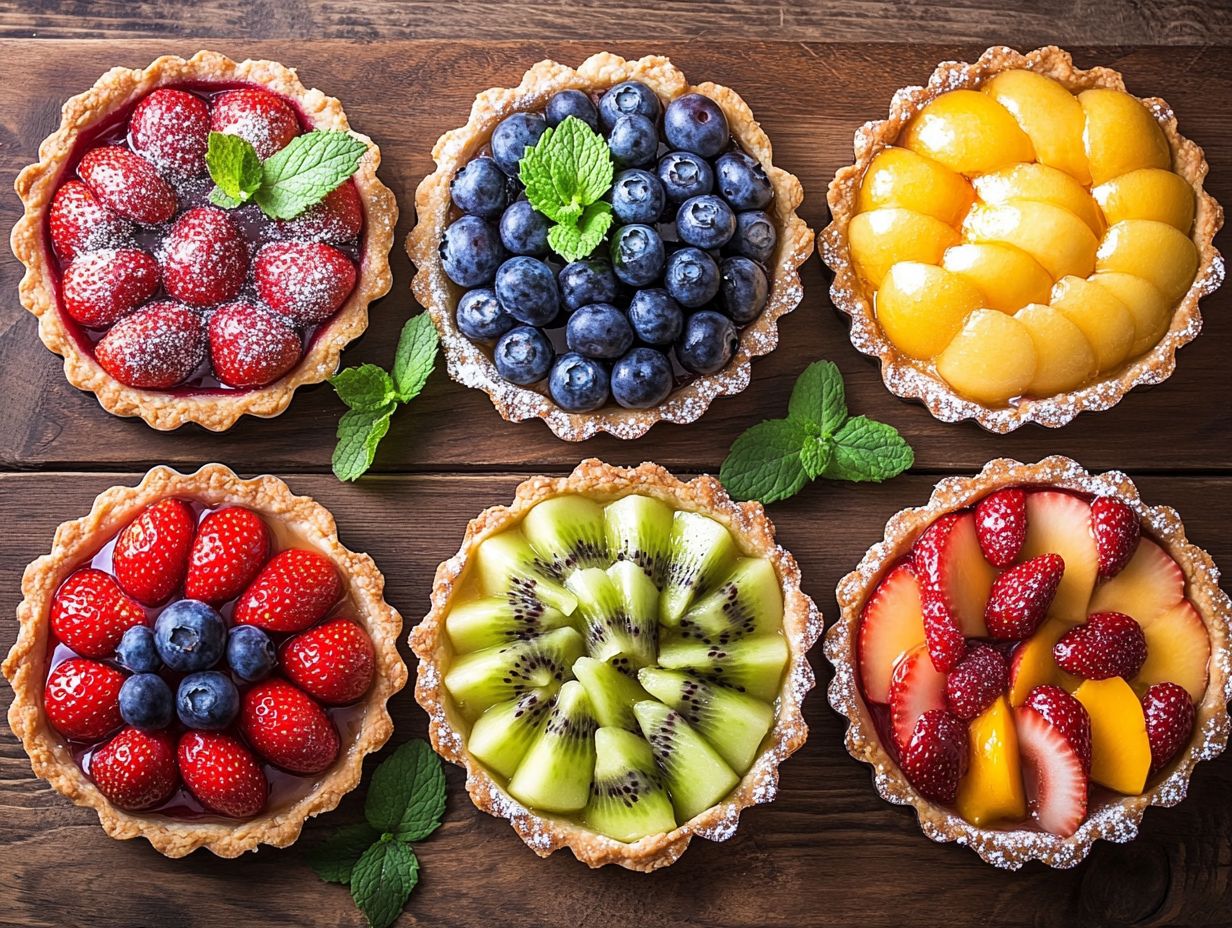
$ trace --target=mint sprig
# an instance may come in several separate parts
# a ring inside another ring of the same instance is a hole
[[[849,417],[842,377],[836,365],[828,361],[818,361],[806,368],[793,387],[787,418],[763,421],[744,432],[734,443],[720,469],[720,479],[734,499],[771,503],[793,496],[809,481],[818,478],[863,482],[881,482],[900,474],[915,462],[912,448],[893,426],[861,416]]]

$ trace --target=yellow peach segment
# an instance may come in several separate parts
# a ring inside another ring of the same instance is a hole
[[[875,298],[876,316],[884,332],[903,353],[921,360],[928,360],[946,348],[970,313],[982,305],[982,294],[963,277],[936,266],[914,262],[900,262],[890,267]]]
[[[1170,303],[1175,303],[1186,293],[1193,281],[1198,267],[1198,252],[1191,239],[1171,225],[1153,220],[1129,219],[1111,225],[1099,246],[1096,257],[1096,271],[1116,271],[1133,274],[1143,277],[1155,285]]]
[[[1034,151],[1030,139],[1019,127],[1007,109],[985,94],[970,90],[961,89],[944,93],[925,106],[905,129],[900,142],[903,146],[944,165],[957,173],[969,175],[982,174],[1013,163],[1034,161]]]
[[[1128,356],[1135,337],[1135,328],[1133,318],[1128,308],[1108,290],[1079,277],[1067,276],[1058,281],[1053,289],[1051,305],[1062,313],[1082,331],[1093,349],[1099,371],[1107,371],[1122,363]]]
[[[1053,649],[1057,641],[1074,626],[1060,618],[1050,618],[1045,621],[1032,636],[1017,646],[1011,656],[1009,672],[1009,700],[1012,707],[1022,705],[1035,687],[1046,684],[1059,686],[1072,694],[1083,680],[1064,671],[1057,665],[1053,656]]]
[[[1076,389],[1091,378],[1097,371],[1096,359],[1090,344],[1083,332],[1060,311],[1052,306],[1031,304],[1016,312],[1014,317],[1025,325],[1032,338],[1037,353],[1037,370],[1026,391],[1032,396],[1046,397]]]
[[[848,237],[853,262],[858,273],[875,288],[879,288],[886,273],[892,265],[901,261],[915,261],[936,265],[947,247],[956,243],[959,237],[953,228],[933,217],[900,208],[881,208],[853,216],[848,227]]]
[[[858,205],[860,213],[884,207],[899,207],[927,215],[953,226],[959,225],[974,199],[974,194],[967,180],[940,164],[905,148],[891,147],[883,150],[875,157],[866,172],[860,187]]]
[[[1126,305],[1133,317],[1135,337],[1128,356],[1136,357],[1156,345],[1168,329],[1172,315],[1172,308],[1159,290],[1144,278],[1131,274],[1107,271],[1088,277],[1091,282],[1108,290]]]
[[[1094,188],[1091,193],[1101,209],[1109,225],[1128,219],[1146,219],[1167,223],[1186,235],[1190,231],[1195,213],[1195,192],[1187,181],[1172,171],[1159,168],[1142,168],[1112,179]]]
[[[1092,755],[1091,780],[1108,788],[1127,795],[1141,794],[1150,768],[1151,755],[1142,705],[1134,690],[1120,676],[1102,680],[1085,680],[1073,694],[1086,708],[1091,721]]]
[[[942,258],[941,267],[963,277],[979,289],[984,299],[984,306],[1012,314],[1022,307],[1033,302],[1046,302],[1053,283],[1051,276],[1027,253],[1015,247],[999,243],[981,243],[977,244],[960,244],[947,249]]]
[[[1013,245],[1031,256],[1055,279],[1068,275],[1087,276],[1094,268],[1098,240],[1085,223],[1069,211],[1050,203],[1014,200],[998,205],[975,205],[963,223],[967,238],[974,242],[997,242]]]
[[[1090,172],[1083,140],[1085,117],[1081,106],[1071,93],[1055,80],[1034,72],[1025,70],[1012,70],[1000,73],[984,84],[982,90],[1007,109],[1030,139],[1039,162],[1064,171],[1085,186],[1090,183]]]
[[[1082,92],[1076,97],[1085,114],[1084,143],[1090,168],[1092,183],[1098,185],[1118,176],[1143,168],[1170,168],[1171,152],[1160,126],[1151,113],[1136,97],[1116,89],[1093,88]]]
[[[1011,316],[993,309],[978,309],[969,315],[962,328],[937,359],[936,366],[939,374],[960,394],[987,405],[1001,405],[1024,392],[1035,375],[1036,355],[1033,341],[1025,326]]]
[[[1039,163],[1025,163],[1002,169],[974,179],[972,183],[980,199],[993,206],[1016,200],[1047,202],[1067,210],[1082,219],[1098,238],[1104,231],[1104,220],[1096,203],[1087,189],[1064,171]]]
[[[1020,768],[1017,734],[1009,704],[1004,696],[1000,696],[984,712],[969,723],[969,762],[967,775],[960,781],[956,801],[958,811],[968,822],[981,827],[1000,821],[1017,822],[1026,816],[1026,803]]]
[[[1143,687],[1162,682],[1171,682],[1184,687],[1195,702],[1201,702],[1207,686],[1211,648],[1209,635],[1200,615],[1190,601],[1184,600],[1179,604],[1170,607],[1142,625],[1147,645],[1147,659],[1134,681]]]

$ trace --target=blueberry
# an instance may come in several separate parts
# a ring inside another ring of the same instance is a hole
[[[549,391],[554,401],[563,409],[574,412],[586,412],[602,406],[607,400],[609,392],[609,380],[607,372],[600,363],[571,352],[560,356],[552,367],[549,379]]]
[[[612,128],[608,138],[608,147],[617,166],[640,166],[650,163],[654,158],[658,148],[658,136],[653,123],[644,116],[633,114],[620,117]]]
[[[450,191],[453,202],[463,212],[489,219],[497,218],[509,203],[508,177],[490,157],[479,157],[469,162],[456,174],[451,183]]]
[[[568,117],[573,116],[583,121],[594,131],[599,132],[599,122],[598,111],[588,95],[580,90],[571,89],[557,92],[547,102],[544,113],[548,127],[556,127]]]
[[[216,671],[207,671],[188,675],[180,683],[176,698],[176,710],[181,722],[189,728],[203,730],[220,730],[228,726],[238,713],[240,700],[236,686],[226,674]]]
[[[764,265],[768,262],[774,251],[777,240],[777,231],[768,214],[759,210],[740,212],[736,214],[736,229],[735,233],[725,248],[726,252],[747,257]]]
[[[674,385],[671,363],[663,353],[652,348],[639,347],[631,350],[613,365],[610,381],[612,396],[619,405],[629,408],[641,409],[656,406],[668,396]]]
[[[677,359],[686,369],[699,374],[711,374],[723,368],[729,361],[739,342],[738,336],[730,320],[718,313],[710,310],[704,310],[692,314],[686,322],[683,334],[676,344]]]
[[[600,258],[592,258],[570,263],[561,270],[558,276],[559,287],[562,300],[569,311],[575,310],[582,306],[594,303],[608,303],[615,300],[619,292],[619,283],[608,260]]]
[[[129,676],[121,686],[118,699],[120,714],[127,724],[143,730],[152,730],[164,728],[171,723],[173,712],[173,697],[169,687],[162,677],[154,673],[144,672]]]
[[[463,287],[472,287],[491,284],[497,269],[506,256],[495,227],[480,217],[467,215],[458,219],[446,229],[440,248],[441,259],[446,275],[453,281]]]
[[[478,288],[469,291],[459,300],[455,315],[458,328],[470,339],[483,342],[494,340],[514,326],[516,321],[502,308],[492,288]]]
[[[579,308],[568,320],[566,331],[566,340],[569,349],[589,358],[610,360],[622,356],[633,343],[634,335],[626,315],[615,306],[608,303],[597,303]]]
[[[656,94],[646,85],[636,81],[629,81],[617,85],[608,90],[601,98],[598,105],[599,118],[604,128],[610,131],[621,116],[634,114],[643,116],[653,122],[658,120],[661,110],[660,102]]]
[[[657,279],[663,270],[665,253],[663,242],[656,230],[645,224],[630,224],[619,228],[612,236],[610,248],[613,269],[618,279],[631,286],[644,286]]]
[[[674,252],[668,259],[664,277],[664,285],[670,296],[683,306],[689,308],[699,307],[711,301],[719,291],[720,278],[718,265],[710,255],[695,247],[687,247]]]
[[[136,673],[152,673],[160,669],[162,663],[155,645],[155,636],[153,628],[143,625],[131,627],[125,631],[116,650],[116,658],[125,668]]]
[[[765,272],[759,264],[744,256],[731,256],[723,259],[720,264],[720,303],[725,313],[737,324],[744,325],[757,318],[764,308],[768,294],[768,282]]]
[[[691,152],[675,151],[664,155],[658,162],[657,173],[669,201],[681,202],[692,197],[711,193],[714,183],[713,170],[707,161]]]
[[[614,217],[618,224],[642,223],[646,224],[658,222],[665,205],[665,191],[658,178],[647,171],[638,169],[628,169],[617,174],[613,183],[610,196]]]
[[[727,120],[721,108],[710,98],[698,93],[689,93],[675,99],[668,106],[664,115],[664,133],[669,146],[695,153],[705,158],[713,158],[730,143],[730,134]]]
[[[526,148],[536,145],[548,126],[542,115],[533,113],[515,113],[501,121],[492,132],[490,143],[492,156],[497,164],[506,174],[517,177],[519,171],[519,164]]]
[[[502,264],[496,274],[495,291],[500,304],[508,314],[518,321],[531,325],[545,325],[555,318],[559,310],[559,293],[554,272],[543,262],[532,257],[518,256],[509,259]]]
[[[493,352],[494,362],[498,372],[505,380],[518,385],[528,385],[540,381],[547,375],[553,361],[554,351],[550,342],[540,330],[529,326],[519,326],[504,334],[497,343]]]
[[[714,164],[719,194],[737,211],[763,209],[769,205],[773,197],[773,188],[760,163],[742,151],[731,151],[720,156]]]
[[[499,227],[501,241],[505,249],[514,255],[543,256],[549,253],[548,232],[551,223],[545,216],[533,208],[528,200],[519,200],[512,203],[501,216]]]
[[[711,194],[691,198],[683,203],[677,212],[676,221],[677,234],[681,241],[705,250],[716,249],[727,243],[735,232],[736,224],[735,214],[722,198]]]
[[[205,603],[188,599],[175,602],[165,608],[155,622],[155,641],[158,653],[164,664],[173,671],[183,672],[204,670],[215,665],[223,655],[226,636],[226,625],[218,612]]]
[[[683,311],[677,302],[662,288],[637,290],[630,302],[627,313],[632,328],[637,338],[650,345],[663,346],[670,345],[681,333],[684,320]]]
[[[241,625],[233,627],[228,636],[226,651],[226,660],[232,671],[237,677],[248,682],[253,682],[262,679],[270,673],[277,663],[276,649],[270,637],[262,630],[254,626]]]

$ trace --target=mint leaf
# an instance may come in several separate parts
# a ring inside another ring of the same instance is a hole
[[[429,836],[439,825],[444,811],[446,794],[444,775],[439,756],[423,740],[413,740],[402,745],[377,768],[370,783],[365,808],[365,815],[370,825],[379,831],[391,833],[404,841],[417,841]]]
[[[392,402],[375,410],[351,409],[341,417],[337,430],[338,443],[331,458],[333,471],[338,480],[353,481],[367,471],[373,462],[378,445],[389,429],[391,416],[397,405]]]
[[[355,865],[350,882],[352,897],[372,928],[388,928],[398,917],[418,880],[418,861],[410,847],[386,834],[366,851]]]
[[[402,402],[408,402],[420,393],[434,367],[438,349],[438,334],[429,314],[425,312],[412,318],[404,325],[396,351],[392,374],[392,381],[397,391],[397,397]]]
[[[365,822],[339,827],[327,839],[316,846],[308,854],[308,863],[323,881],[350,884],[354,866],[372,843],[380,838],[380,834]]]
[[[216,205],[232,208],[248,200],[261,185],[263,172],[261,162],[253,146],[246,140],[238,136],[210,131],[208,136],[206,162],[209,173],[217,186],[216,191],[211,192],[210,199]],[[221,197],[216,198],[215,193],[221,192]]]
[[[911,466],[915,457],[910,446],[895,428],[889,425],[860,416],[849,419],[834,436],[834,458],[823,473],[827,478],[863,482],[881,482],[897,475]]]
[[[830,465],[835,453],[834,442],[830,439],[820,436],[810,436],[806,440],[801,452],[801,461],[806,473],[810,479],[815,479],[823,474]]]
[[[368,363],[359,366],[345,369],[331,378],[330,382],[340,399],[349,407],[356,410],[373,411],[380,409],[395,399],[395,388],[394,381],[386,371],[376,365]]]
[[[824,437],[830,437],[840,428],[847,417],[843,379],[836,365],[829,361],[819,361],[811,364],[801,373],[792,390],[788,408],[789,417],[817,427],[817,433]]]
[[[736,440],[720,468],[720,480],[736,500],[758,500],[764,503],[774,502],[794,495],[809,479],[800,455],[807,436],[803,425],[791,419],[768,420],[752,427]]]
[[[221,188],[215,186],[211,191],[209,195],[209,201],[214,205],[224,209],[233,209],[243,204],[241,200],[231,197],[224,193]]]
[[[577,225],[558,224],[550,228],[548,234],[548,245],[559,255],[569,262],[578,261],[590,255],[603,240],[613,220],[611,205],[603,200],[586,207]]]
[[[601,136],[577,117],[567,117],[561,124],[544,132],[535,146],[526,149],[519,166],[519,176],[526,188],[527,198],[536,210],[556,222],[571,225],[578,222],[585,207],[598,201],[611,186],[614,168],[608,145]]]
[[[255,200],[265,214],[273,219],[291,219],[322,200],[355,172],[367,145],[347,132],[336,130],[318,130],[298,136],[262,164],[261,184],[255,193]]]

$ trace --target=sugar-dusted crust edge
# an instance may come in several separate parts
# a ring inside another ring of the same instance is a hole
[[[218,53],[202,50],[189,59],[163,55],[144,69],[114,68],[102,75],[90,89],[69,99],[63,104],[60,127],[39,146],[39,162],[23,169],[14,183],[25,210],[11,233],[11,250],[27,269],[19,285],[20,302],[39,319],[39,336],[48,349],[64,358],[65,377],[74,387],[94,394],[105,411],[124,417],[139,417],[155,429],[171,430],[191,421],[212,431],[228,430],[243,414],[267,418],[283,413],[298,387],[324,381],[337,370],[342,350],[368,328],[368,304],[388,293],[393,282],[388,261],[399,211],[393,194],[377,177],[381,151],[370,138],[352,130],[339,100],[303,86],[294,69],[266,60],[235,61]],[[250,83],[260,85],[293,101],[315,129],[346,131],[368,147],[353,178],[363,201],[365,228],[356,288],[290,373],[267,387],[228,395],[182,395],[129,387],[112,378],[80,345],[65,323],[58,306],[56,276],[44,239],[44,220],[79,133],[159,87],[186,81]]]
[[[773,165],[771,142],[742,98],[733,90],[711,82],[690,87],[683,73],[664,56],[648,56],[631,62],[608,52],[593,55],[575,69],[550,60],[541,61],[526,72],[518,88],[492,88],[477,95],[467,125],[444,134],[432,150],[437,169],[420,183],[416,193],[417,224],[407,238],[406,250],[417,271],[411,286],[417,301],[429,310],[440,334],[450,376],[459,383],[485,391],[507,422],[541,417],[559,438],[579,442],[603,431],[625,440],[640,437],[660,420],[684,424],[697,420],[717,396],[738,394],[749,385],[752,358],[767,354],[778,345],[778,319],[795,308],[804,297],[799,269],[813,252],[813,233],[796,212],[804,197],[799,178]],[[456,172],[485,146],[495,125],[512,112],[541,109],[553,94],[566,88],[597,92],[626,80],[641,80],[667,102],[687,92],[699,92],[718,102],[727,117],[731,132],[747,153],[761,161],[775,191],[773,212],[779,236],[775,260],[769,269],[771,289],[763,314],[741,332],[740,346],[724,370],[696,378],[652,410],[631,410],[613,406],[589,413],[570,413],[560,408],[546,395],[501,379],[488,355],[458,330],[453,315],[461,290],[445,276],[438,251],[450,212],[449,186]]]
[[[1147,807],[1175,805],[1185,798],[1191,774],[1198,762],[1219,756],[1228,743],[1230,727],[1227,704],[1232,698],[1232,602],[1219,586],[1220,573],[1209,554],[1188,541],[1179,514],[1172,508],[1145,504],[1133,482],[1119,470],[1093,475],[1065,456],[1052,456],[1030,465],[1006,458],[991,460],[975,477],[952,477],[939,481],[926,505],[902,510],[887,522],[883,540],[870,548],[856,569],[840,580],[836,592],[841,617],[826,633],[824,652],[836,670],[827,695],[832,706],[849,720],[845,741],[849,754],[872,767],[876,791],[888,802],[915,807],[922,832],[935,841],[969,845],[985,862],[1013,871],[1034,859],[1056,868],[1073,867],[1084,859],[1098,839],[1122,843],[1135,839]],[[1000,487],[1029,484],[1067,488],[1092,494],[1113,496],[1126,502],[1184,571],[1188,596],[1199,612],[1211,638],[1210,678],[1198,712],[1190,746],[1170,763],[1167,775],[1140,795],[1120,798],[1100,807],[1068,838],[1032,831],[1008,831],[979,828],[918,794],[882,745],[864,703],[856,680],[858,625],[864,603],[891,563],[905,554],[919,533],[943,513],[966,507]]]
[[[1202,148],[1180,134],[1174,112],[1161,98],[1140,98],[1159,122],[1173,155],[1173,169],[1194,187],[1197,208],[1191,236],[1199,252],[1199,265],[1193,284],[1176,306],[1169,329],[1155,347],[1111,376],[1074,391],[1050,397],[1026,400],[1015,406],[991,407],[963,398],[925,365],[907,358],[885,337],[875,319],[872,303],[851,262],[846,232],[849,221],[858,211],[858,189],[868,165],[882,149],[894,143],[907,123],[924,105],[949,90],[977,86],[1001,71],[1027,68],[1056,79],[1072,92],[1097,87],[1126,91],[1123,75],[1105,66],[1084,70],[1075,67],[1070,53],[1053,45],[1022,54],[1003,45],[989,48],[975,63],[940,62],[925,87],[907,86],[894,93],[887,119],[868,122],[855,132],[855,163],[839,170],[826,192],[833,221],[818,235],[818,253],[834,274],[830,295],[834,305],[851,319],[850,340],[859,351],[879,360],[884,385],[897,396],[921,401],[937,419],[948,422],[973,419],[989,431],[1006,434],[1029,422],[1049,427],[1062,427],[1084,411],[1103,411],[1115,405],[1135,386],[1164,382],[1175,371],[1177,350],[1197,337],[1203,324],[1198,302],[1224,283],[1225,263],[1212,241],[1223,224],[1223,209],[1202,187],[1209,168]]]
[[[22,581],[23,600],[17,608],[18,638],[1,667],[15,692],[7,720],[28,754],[34,773],[76,804],[94,809],[106,833],[117,839],[144,837],[163,855],[178,858],[203,847],[222,857],[234,857],[265,844],[283,848],[296,841],[307,818],[332,810],[361,780],[363,757],[382,748],[394,730],[386,701],[405,686],[409,673],[397,650],[403,619],[384,599],[384,578],[369,555],[352,552],[340,543],[333,515],[311,497],[294,495],[285,483],[272,475],[243,480],[222,464],[208,464],[189,475],[161,466],[151,469],[137,487],[115,486],[98,495],[88,515],[59,525],[50,551],[27,566]],[[376,679],[362,703],[364,710],[357,736],[311,792],[287,806],[235,824],[198,822],[120,810],[103,796],[76,763],[68,746],[47,722],[41,697],[47,672],[50,604],[62,580],[152,501],[170,496],[194,499],[210,505],[237,504],[251,508],[273,523],[288,527],[301,543],[310,544],[337,564],[355,611],[354,617],[370,634],[376,654]]]
[[[578,860],[593,868],[614,864],[646,873],[675,863],[695,835],[720,842],[734,835],[743,809],[776,798],[779,764],[804,744],[808,734],[801,703],[816,681],[806,655],[822,632],[823,619],[813,600],[800,589],[800,570],[793,556],[775,542],[774,527],[759,502],[734,503],[716,479],[706,475],[684,483],[658,465],[646,462],[635,468],[614,467],[595,459],[586,459],[567,477],[534,476],[518,485],[512,505],[491,507],[469,522],[459,553],[439,565],[435,576],[430,612],[411,632],[411,647],[419,659],[415,697],[430,719],[430,736],[437,753],[467,770],[467,789],[476,806],[487,813],[508,819],[524,842],[542,858],[561,848],[569,848]],[[546,499],[573,492],[602,502],[635,493],[657,497],[674,508],[702,512],[727,526],[744,554],[769,558],[781,582],[784,599],[784,632],[791,656],[776,704],[776,720],[766,745],[730,797],[670,832],[649,836],[631,844],[615,841],[560,818],[535,813],[514,800],[465,749],[466,737],[453,726],[442,682],[448,651],[444,622],[453,595],[464,579],[468,560],[482,541],[518,523],[530,508]]]

